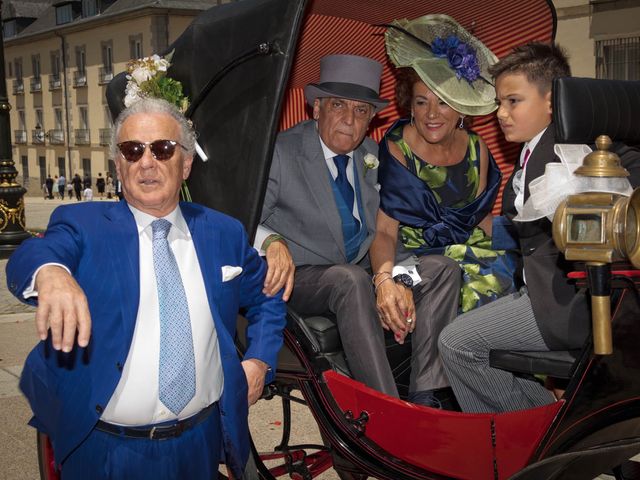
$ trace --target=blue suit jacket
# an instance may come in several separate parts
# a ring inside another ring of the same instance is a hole
[[[21,387],[35,415],[30,424],[51,437],[56,460],[59,464],[83,441],[94,427],[119,382],[133,336],[139,301],[139,243],[134,217],[125,202],[91,202],[55,209],[44,238],[25,241],[13,255],[7,266],[7,279],[11,292],[20,299],[37,268],[44,263],[57,262],[67,266],[85,292],[92,318],[92,336],[87,348],[76,347],[67,354],[53,350],[50,340],[40,342],[28,356],[21,379]],[[237,315],[240,308],[249,322],[247,333],[249,345],[245,358],[258,358],[275,368],[285,322],[285,306],[280,297],[267,298],[262,292],[266,266],[249,244],[243,226],[234,219],[196,204],[182,203],[180,207],[191,232],[204,279],[208,299],[218,336],[224,376],[224,389],[220,402],[223,440],[227,463],[239,477],[248,456],[247,389],[246,379],[234,345]],[[225,265],[242,266],[242,275],[222,283],[221,267]],[[266,381],[272,379],[272,371]]]

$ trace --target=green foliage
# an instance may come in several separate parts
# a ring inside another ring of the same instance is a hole
[[[161,98],[173,104],[182,110],[188,101],[182,90],[182,85],[180,82],[166,76],[157,75],[151,79],[144,82],[141,86],[141,90],[143,94],[150,97]]]

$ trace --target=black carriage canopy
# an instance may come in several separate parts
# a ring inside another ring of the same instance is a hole
[[[474,0],[405,0],[401,2],[382,0],[244,0],[215,7],[199,15],[185,31],[162,55],[173,52],[168,76],[180,81],[191,102],[187,115],[191,118],[198,134],[198,142],[209,159],[196,159],[187,183],[193,200],[241,219],[252,239],[259,220],[275,139],[278,132],[310,117],[310,110],[305,104],[303,89],[305,85],[318,80],[320,57],[334,53],[365,55],[380,61],[384,66],[381,89],[382,98],[394,98],[394,69],[386,57],[382,25],[400,18],[414,18],[431,13],[447,13],[479,38],[500,58],[515,46],[532,40],[549,41],[555,36],[555,12],[549,0],[489,0],[480,3]],[[506,181],[512,168],[518,146],[504,142],[494,115],[477,120],[473,127],[485,140],[502,169]],[[108,86],[107,99],[114,118],[124,107],[125,73],[120,73]],[[400,115],[393,101],[372,123],[370,134],[376,141]]]

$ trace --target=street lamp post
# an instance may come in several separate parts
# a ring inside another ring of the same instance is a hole
[[[24,239],[31,237],[29,233],[25,231],[25,216],[23,195],[27,191],[15,181],[18,174],[12,159],[10,129],[10,111],[11,107],[8,102],[5,73],[4,52],[4,45],[3,38],[0,38],[0,257],[8,257]],[[2,22],[2,0],[0,0],[0,26]]]

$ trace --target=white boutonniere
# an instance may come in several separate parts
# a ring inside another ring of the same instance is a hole
[[[366,169],[377,169],[379,165],[379,161],[377,157],[374,155],[370,153],[369,153],[364,156],[364,164]]]

